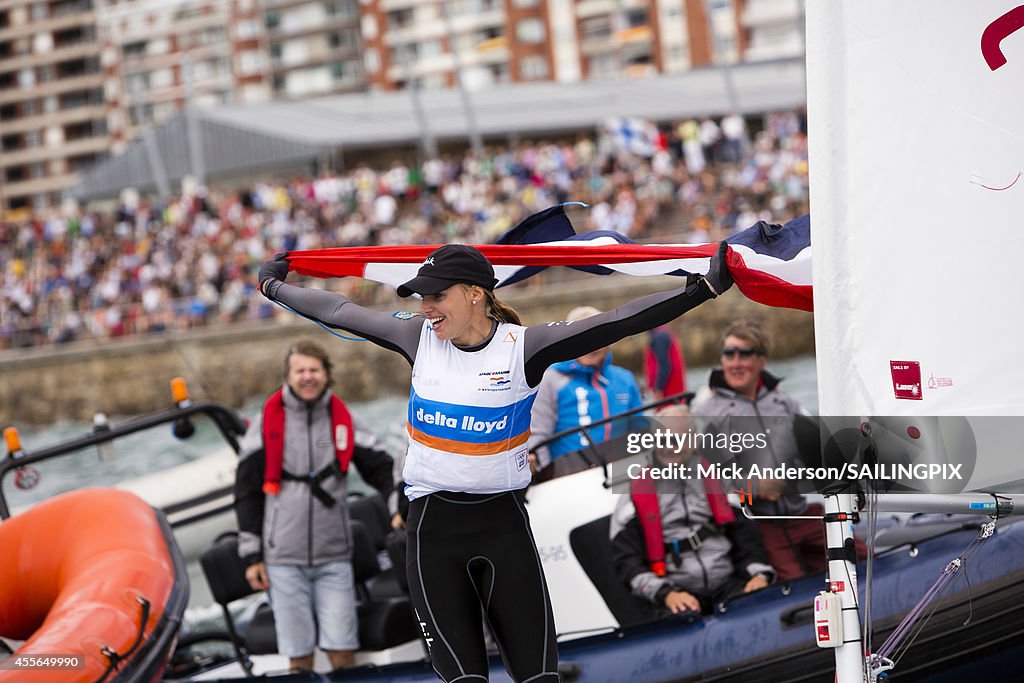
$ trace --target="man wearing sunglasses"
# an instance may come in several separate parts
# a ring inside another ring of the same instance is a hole
[[[739,320],[729,325],[722,336],[721,367],[712,371],[709,380],[710,393],[694,405],[693,414],[707,419],[705,429],[715,433],[727,433],[731,436],[765,434],[765,446],[718,454],[724,460],[732,458],[747,472],[753,463],[761,466],[800,465],[798,443],[793,429],[796,416],[807,414],[797,401],[777,388],[781,380],[765,370],[766,358],[770,348],[770,338],[758,323],[747,320]],[[761,520],[759,524],[770,564],[776,568],[779,580],[788,581],[809,573],[824,571],[826,564],[824,539],[819,520],[813,519]],[[780,516],[821,515],[821,505],[808,505],[803,495],[786,486],[785,480],[763,479],[734,482],[739,489],[752,491],[754,496],[750,511],[755,515]]]

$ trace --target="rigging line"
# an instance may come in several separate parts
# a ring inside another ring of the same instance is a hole
[[[206,400],[212,400],[213,395],[207,386],[204,380],[203,374],[198,372],[185,352],[179,339],[172,337],[172,345],[175,351],[181,360],[191,378],[190,381],[194,380],[202,391]]]
[[[963,570],[965,578],[967,566],[980,551],[981,543],[991,536],[994,526],[994,521],[985,524],[976,536],[961,553],[947,564],[939,578],[890,635],[879,651],[879,655],[896,663],[905,654],[920,635],[931,618],[937,611],[943,592],[948,589],[958,571]]]
[[[367,341],[366,339],[357,337],[350,337],[337,332],[327,326],[321,322],[305,316],[286,305],[276,300],[272,300],[275,304],[296,315],[304,318],[313,322],[329,333],[342,339],[349,341],[363,342]]]
[[[875,536],[877,532],[877,490],[870,486],[865,493],[868,512],[867,551],[864,594],[865,618],[865,651],[872,654],[873,634],[872,606],[873,594],[873,570],[875,546]]]

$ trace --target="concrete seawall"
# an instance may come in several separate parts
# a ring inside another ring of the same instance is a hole
[[[169,379],[184,376],[195,400],[214,400],[238,407],[251,396],[266,394],[282,382],[282,356],[289,343],[301,336],[313,338],[328,347],[335,365],[336,390],[349,401],[369,400],[383,395],[408,393],[410,372],[407,363],[398,355],[365,342],[342,341],[309,322],[287,313],[276,321],[253,321],[152,337],[112,340],[101,343],[77,342],[67,346],[0,352],[0,427],[11,423],[46,424],[61,420],[89,420],[96,411],[117,417],[142,413],[171,405]],[[753,317],[762,320],[774,338],[773,358],[813,352],[813,319],[810,313],[767,307],[751,302],[735,289],[716,301],[708,302],[674,322],[691,366],[716,362],[721,329],[736,317]],[[501,298],[517,309],[526,324],[562,319],[573,306],[587,304],[606,310],[644,294],[679,286],[676,278],[588,278],[550,281],[544,286],[523,287],[499,293]],[[644,334],[615,344],[615,362],[638,373],[642,372]],[[418,309],[415,300],[389,306],[386,310]]]

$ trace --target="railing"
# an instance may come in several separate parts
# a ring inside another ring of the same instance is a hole
[[[607,488],[611,479],[608,469],[609,464],[627,457],[626,453],[601,447],[607,444],[615,444],[614,440],[597,443],[588,440],[588,445],[577,451],[560,456],[536,472],[533,483],[540,483],[589,469],[600,467],[604,472]],[[694,396],[693,392],[684,392],[653,401],[636,408],[597,421],[558,432],[531,447],[531,452],[567,437],[587,432],[592,429],[620,420],[637,416],[664,406],[680,403],[688,403]]]
[[[166,424],[173,424],[174,434],[178,439],[188,438],[194,429],[190,418],[196,415],[204,415],[210,418],[225,440],[237,453],[239,449],[238,439],[246,431],[246,424],[234,411],[218,403],[188,404],[184,401],[172,408],[131,419],[117,426],[97,426],[89,433],[37,451],[28,452],[19,448],[7,454],[0,462],[0,519],[7,519],[12,515],[1,483],[10,472],[27,468],[36,463],[73,454],[87,448],[107,444],[125,436]]]

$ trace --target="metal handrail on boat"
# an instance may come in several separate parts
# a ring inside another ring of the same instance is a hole
[[[176,406],[164,410],[130,419],[122,424],[94,429],[87,434],[35,451],[18,450],[8,453],[0,462],[0,483],[9,472],[43,461],[73,453],[82,449],[110,442],[128,435],[165,424],[184,425],[195,415],[207,415],[216,426],[223,437],[236,453],[240,450],[238,438],[244,434],[247,426],[244,420],[229,408],[221,404],[211,402]],[[0,489],[0,519],[6,519],[12,516],[1,486]]]
[[[607,465],[621,458],[607,459],[592,441],[579,450],[552,461],[536,472],[534,476],[534,483],[539,483],[594,467],[602,467],[605,471],[605,477],[608,481]],[[689,402],[694,396],[694,392],[681,392],[605,418],[558,432],[531,446],[531,452],[548,445],[568,436],[586,432],[594,428],[619,420],[642,414],[666,405]],[[584,466],[568,465],[567,456],[578,455]]]

